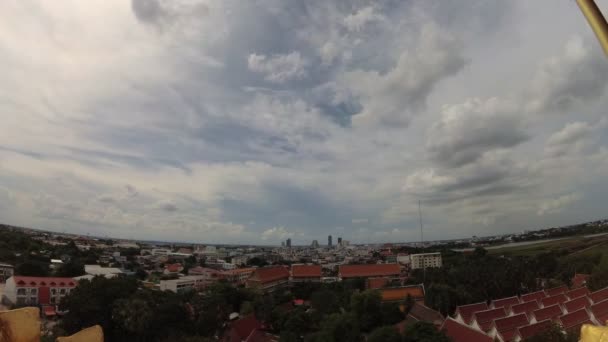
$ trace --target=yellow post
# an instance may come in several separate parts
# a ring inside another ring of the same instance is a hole
[[[608,55],[608,24],[602,13],[593,0],[577,0],[577,3],[583,14],[586,18],[599,41],[606,55]]]

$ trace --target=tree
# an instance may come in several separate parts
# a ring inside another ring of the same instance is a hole
[[[404,316],[407,316],[415,305],[415,302],[411,295],[411,294],[408,293],[406,298],[405,305]]]
[[[355,342],[361,339],[359,326],[356,317],[350,313],[345,313],[341,314],[332,314],[322,323],[320,331],[313,336],[312,340],[316,342]]]
[[[81,276],[85,274],[85,269],[84,264],[80,263],[81,262],[74,260],[65,263],[60,266],[56,273],[57,276],[62,277],[74,277]]]
[[[381,315],[382,319],[381,320],[383,325],[392,325],[397,323],[401,321],[405,318],[407,314],[404,314],[400,309],[398,303],[382,303],[381,306]]]
[[[551,328],[539,334],[533,336],[524,340],[524,342],[574,342],[578,341],[578,337],[573,334],[564,334],[560,328],[560,327],[554,324]]]
[[[473,256],[477,258],[482,258],[486,256],[487,255],[487,251],[485,248],[481,247],[476,247],[473,253]]]
[[[368,332],[378,326],[382,323],[382,310],[381,297],[379,292],[374,290],[370,290],[359,293],[352,294],[351,305],[352,311],[357,319],[358,319],[359,325],[362,331]]]
[[[608,286],[608,256],[604,255],[601,259],[598,265],[594,267],[592,274],[587,283],[590,290],[595,291],[603,288]]]
[[[371,332],[367,339],[367,342],[401,342],[402,337],[394,326],[385,326],[376,329]]]
[[[263,259],[258,257],[254,257],[250,259],[249,260],[247,263],[249,266],[253,266],[262,267],[268,265],[268,263]]]
[[[99,276],[89,280],[81,280],[78,286],[67,295],[61,302],[59,306],[62,311],[68,311],[63,317],[60,324],[67,334],[72,334],[84,328],[98,324],[102,326],[104,333],[108,336],[108,340],[113,340],[114,326],[112,320],[112,315],[113,303],[121,299],[127,298],[133,294],[138,288],[137,282],[134,278],[126,277],[117,277],[110,279]]]
[[[339,308],[338,302],[338,298],[334,292],[329,290],[318,290],[320,291],[313,292],[311,296],[311,302],[312,308],[319,312],[320,314],[325,315],[333,313],[338,312]]]
[[[40,262],[32,261],[25,261],[17,266],[15,270],[15,274],[23,276],[31,276],[44,277],[49,275],[49,264]]]
[[[407,328],[404,332],[404,342],[450,342],[450,339],[442,332],[436,329],[432,323],[422,322],[417,322]]]

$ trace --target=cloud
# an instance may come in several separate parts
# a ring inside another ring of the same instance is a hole
[[[345,73],[341,78],[341,83],[350,89],[359,100],[363,108],[360,112],[353,117],[353,124],[357,126],[382,125],[407,125],[415,111],[420,110],[424,105],[428,95],[439,82],[455,74],[463,68],[467,62],[461,45],[455,37],[433,24],[427,24],[422,27],[414,42],[415,47],[411,49],[406,49],[400,53],[394,66],[384,73],[376,71],[356,70]]]
[[[528,109],[532,111],[544,113],[565,112],[577,105],[584,105],[600,98],[604,95],[608,81],[608,66],[605,62],[605,58],[599,49],[593,48],[590,41],[585,41],[579,36],[574,36],[567,41],[561,54],[548,58],[541,63],[534,76],[528,94],[529,98]]]
[[[537,210],[537,215],[542,216],[547,214],[551,214],[556,213],[562,210],[569,205],[581,199],[580,195],[576,193],[572,193],[570,194],[563,195],[556,198],[547,200],[539,205],[538,212]]]
[[[477,161],[486,152],[500,149],[511,148],[529,139],[529,135],[525,130],[523,121],[518,114],[518,109],[516,105],[506,100],[495,98],[484,100],[474,98],[468,100],[461,104],[443,107],[441,120],[437,122],[432,126],[428,137],[427,148],[433,160],[442,165],[450,167],[457,167]]]
[[[264,74],[264,79],[270,82],[277,83],[284,83],[288,81],[302,79],[307,76],[306,68],[309,63],[306,59],[301,56],[299,52],[295,51],[288,54],[278,55],[274,55],[268,58],[266,55],[250,54],[247,60],[248,67],[251,71]]]
[[[372,6],[368,6],[360,9],[344,18],[344,24],[348,31],[361,31],[364,26],[370,23],[375,22],[381,22],[385,20],[384,16],[376,12]]]
[[[271,241],[275,242],[281,240],[285,240],[285,239],[293,237],[295,234],[286,230],[284,227],[274,227],[263,231],[262,234],[262,240],[267,241]]]

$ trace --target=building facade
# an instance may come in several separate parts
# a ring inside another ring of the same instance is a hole
[[[205,278],[202,276],[185,276],[178,279],[166,280],[161,280],[159,285],[161,291],[171,291],[176,293],[180,293],[195,290],[200,290],[204,289],[205,285]]]
[[[411,260],[410,264],[411,269],[415,269],[432,268],[442,267],[442,258],[441,253],[437,252],[435,253],[411,254],[409,259]]]
[[[7,279],[4,290],[4,300],[11,304],[19,306],[30,305],[54,305],[59,304],[61,300],[77,286],[77,282],[73,278],[59,277],[37,277],[13,276]]]
[[[8,264],[0,263],[0,283],[5,283],[7,279],[11,277],[12,276],[14,272],[14,268],[12,265]]]

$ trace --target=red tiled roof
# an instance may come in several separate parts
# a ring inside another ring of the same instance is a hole
[[[400,275],[400,268],[399,264],[364,264],[362,265],[341,265],[339,268],[339,273],[340,277],[344,278],[365,277],[376,277],[381,276]]]
[[[494,320],[494,325],[498,331],[512,330],[519,327],[524,326],[529,324],[529,320],[526,314],[522,313],[517,315],[501,318]]]
[[[575,288],[585,285],[587,280],[590,276],[589,274],[580,274],[576,273],[572,279],[572,287]]]
[[[568,287],[564,285],[561,286],[549,289],[544,290],[547,294],[547,296],[554,296],[560,294],[562,294],[568,291]]]
[[[442,331],[449,337],[452,342],[493,342],[493,338],[488,335],[484,333],[474,329],[467,325],[462,324],[452,318],[448,317],[444,322],[441,328],[441,332]]]
[[[585,323],[590,322],[589,314],[585,308],[569,313],[560,317],[559,321],[564,329],[569,329],[581,325]]]
[[[480,311],[484,311],[488,309],[487,303],[486,302],[483,302],[479,303],[471,304],[459,306],[456,309],[455,314],[457,315],[459,314],[462,318],[465,323],[469,324],[474,313]]]
[[[275,336],[261,330],[256,329],[249,335],[245,341],[246,342],[275,342],[280,340]]]
[[[512,306],[518,304],[520,304],[520,300],[517,296],[513,296],[513,297],[498,299],[492,301],[492,307],[496,308],[503,307],[507,309],[507,310]]]
[[[608,299],[608,287],[601,289],[591,293],[590,295],[589,293],[589,298],[591,298],[594,303],[598,303],[607,299]]]
[[[543,291],[539,291],[530,293],[522,295],[521,294],[521,298],[522,302],[526,302],[534,300],[536,300],[540,302],[541,299],[547,296],[545,292]]]
[[[38,287],[42,286],[57,287],[74,287],[78,284],[73,278],[63,277],[41,277],[19,276],[13,276],[16,285],[19,286]]]
[[[546,297],[541,300],[541,304],[545,307],[550,306],[556,304],[562,304],[569,300],[568,299],[565,294],[562,293],[548,297]]]
[[[44,315],[48,317],[49,316],[55,316],[57,314],[54,306],[45,306],[43,309]]]
[[[368,284],[368,288],[371,289],[379,289],[385,287],[389,280],[388,278],[370,278],[367,280]]]
[[[255,270],[250,279],[256,279],[262,283],[266,283],[282,279],[289,279],[289,271],[285,267],[279,266],[272,266],[270,267],[259,268]]]
[[[511,312],[514,314],[526,313],[528,316],[534,311],[539,309],[540,308],[539,303],[535,300],[531,300],[533,301],[530,301],[515,305],[511,307]]]
[[[320,265],[292,265],[291,269],[291,273],[292,277],[316,277],[320,278],[322,274],[321,267]]]
[[[500,318],[507,316],[505,308],[498,308],[482,311],[477,312],[473,314],[472,321],[477,323],[481,330],[486,331],[486,332],[490,330],[494,320]]]
[[[572,312],[578,310],[582,308],[587,308],[591,306],[591,304],[587,296],[583,296],[571,300],[566,302],[563,304],[566,309],[568,312]]]
[[[595,304],[590,307],[590,310],[593,314],[598,322],[598,323],[602,324],[606,324],[608,320],[608,299],[603,301]]]
[[[441,325],[444,319],[441,313],[425,306],[419,303],[415,303],[415,305],[410,309],[409,315],[413,317],[419,321],[422,321],[435,324],[437,325]]]
[[[587,287],[583,286],[569,291],[565,294],[571,299],[573,299],[590,294],[590,292]]]
[[[233,322],[231,325],[229,335],[229,342],[240,342],[248,338],[253,331],[262,327],[261,322],[256,319],[255,315],[250,315],[248,316]]]
[[[543,321],[549,319],[555,319],[563,314],[562,310],[559,304],[555,304],[555,305],[550,306],[534,311],[532,314],[535,318],[537,322]]]
[[[552,325],[552,321],[548,319],[537,323],[525,326],[518,328],[518,334],[522,340],[532,337],[549,329]]]
[[[183,269],[183,266],[181,264],[177,263],[173,264],[169,264],[165,265],[165,269],[170,272],[178,272]]]
[[[420,299],[424,299],[424,288],[420,285],[415,285],[413,286],[409,286],[393,288],[388,288],[380,289],[381,296],[383,301],[399,301],[406,300],[408,294],[415,300]]]

